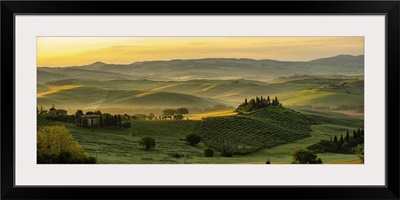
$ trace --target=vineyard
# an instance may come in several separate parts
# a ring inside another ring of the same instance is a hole
[[[315,124],[316,122],[299,113],[292,110],[281,107],[268,107],[252,112],[234,116],[220,117],[212,117],[204,118],[200,131],[205,144],[220,151],[223,148],[230,148],[234,154],[244,155],[260,149],[288,143],[309,136],[311,131],[310,126],[311,124]]]

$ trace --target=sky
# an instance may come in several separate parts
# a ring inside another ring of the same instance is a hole
[[[308,61],[320,58],[330,57],[338,55],[363,55],[364,49],[364,37],[37,37],[37,67],[61,67],[87,65],[98,61],[110,64],[128,64],[141,61],[182,59],[217,58],[239,58],[262,59],[270,59],[284,61]]]

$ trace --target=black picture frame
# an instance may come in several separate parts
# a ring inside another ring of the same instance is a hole
[[[151,1],[141,2],[131,1],[1,1],[1,125],[1,199],[8,199],[239,199],[379,199],[399,199],[399,170],[399,65],[399,27],[400,1],[256,1],[250,2],[234,1],[228,2],[224,1],[218,2],[205,1],[201,2],[180,1],[176,2],[164,1],[157,2]],[[357,15],[380,14],[386,15],[386,78],[386,119],[387,141],[386,186],[382,187],[368,186],[336,186],[332,187],[322,186],[261,187],[241,186],[230,187],[226,186],[178,187],[116,187],[110,186],[88,187],[14,187],[14,143],[15,75],[14,22],[15,16],[20,14],[82,14],[86,15],[97,14],[134,14],[156,15],[161,14],[195,14],[204,15],[208,14],[255,15],[253,14],[264,15],[276,14],[280,15],[303,14],[312,14]],[[225,9],[220,9],[221,5]]]

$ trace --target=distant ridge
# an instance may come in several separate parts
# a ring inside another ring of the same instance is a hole
[[[265,82],[278,77],[303,74],[312,75],[320,74],[335,75],[355,75],[364,73],[364,56],[339,55],[333,57],[316,59],[308,62],[284,61],[273,60],[267,59],[257,60],[245,58],[216,58],[188,59],[184,60],[178,59],[167,61],[151,61],[137,62],[130,64],[108,64],[98,61],[88,65],[57,68],[38,68],[38,72],[43,71],[50,73],[62,74],[65,78],[74,78],[69,74],[76,70],[96,71],[96,74],[103,73],[115,73],[111,76],[104,74],[100,75],[103,77],[116,77],[127,79],[133,78],[137,80],[145,79],[159,81],[168,81],[202,79],[212,79],[227,80],[240,79],[255,80]],[[85,79],[92,79],[89,74]]]
[[[324,58],[322,58],[310,61],[310,62],[315,63],[332,64],[348,64],[353,63],[355,64],[364,63],[364,55],[355,56],[349,55],[337,55],[339,56]]]

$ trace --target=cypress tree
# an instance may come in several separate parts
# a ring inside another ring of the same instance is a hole
[[[348,130],[347,129],[346,138],[345,136],[346,142],[348,142],[350,141],[350,138]]]
[[[260,105],[260,100],[258,96],[256,98],[256,104],[259,105]]]
[[[361,137],[364,137],[364,129],[361,129]]]
[[[247,105],[248,104],[247,99],[246,97],[245,99],[245,105]]]
[[[334,139],[335,144],[337,141],[337,136],[335,134]]]
[[[345,142],[344,141],[343,136],[341,133],[340,142],[341,143]]]
[[[358,139],[357,134],[355,130],[353,130],[353,139]]]
[[[121,124],[121,115],[118,115],[118,122],[121,127],[122,122]]]
[[[102,115],[100,115],[99,124],[100,127],[103,127],[103,120]]]

